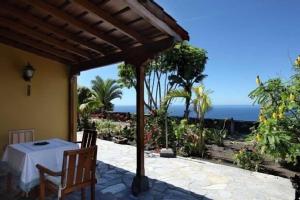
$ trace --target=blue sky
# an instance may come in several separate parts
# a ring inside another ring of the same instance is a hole
[[[248,93],[255,88],[255,79],[256,75],[260,75],[261,79],[264,80],[274,77],[280,77],[286,79],[292,74],[291,58],[293,61],[300,52],[300,0],[228,0],[224,1],[218,0],[157,0],[157,2],[185,28],[190,33],[190,42],[193,46],[204,48],[208,53],[209,60],[206,66],[205,73],[209,76],[203,81],[207,88],[213,91],[211,97],[214,105],[245,105],[253,103],[248,97]],[[109,78],[118,79],[118,74],[116,65],[112,65],[80,73],[78,84],[82,86],[90,86],[90,82],[97,74],[105,79]],[[123,89],[123,99],[114,100],[115,105],[135,105],[135,90]]]

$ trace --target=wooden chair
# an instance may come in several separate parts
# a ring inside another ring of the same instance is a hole
[[[34,129],[24,129],[20,130],[9,130],[9,144],[15,144],[19,143],[30,142],[34,141]]]
[[[34,129],[23,129],[19,130],[10,130],[8,131],[9,139],[9,144],[14,144],[26,142],[30,142],[34,141]],[[0,177],[6,177],[7,192],[11,191],[11,189],[12,175],[9,167],[7,163],[5,162],[0,161]],[[7,145],[4,145],[4,150],[6,149]]]
[[[85,129],[83,133],[82,141],[75,142],[77,143],[81,143],[81,148],[87,148],[91,147],[96,146],[97,135],[97,131],[95,130]]]
[[[95,173],[97,154],[97,146],[94,147],[76,150],[65,151],[64,153],[62,171],[60,172],[55,172],[50,170],[45,167],[38,164],[35,166],[38,168],[40,176],[40,200],[45,200],[45,191],[46,187],[53,191],[58,191],[58,199],[63,200],[66,195],[76,190],[81,189],[81,200],[85,199],[85,187],[90,186],[91,188],[91,199],[94,200],[95,198],[95,186],[96,182]]]

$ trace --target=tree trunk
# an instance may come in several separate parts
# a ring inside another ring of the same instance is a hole
[[[190,96],[185,99],[185,105],[184,118],[188,120],[189,118],[189,109],[191,101],[191,94],[192,96],[191,91],[191,87],[185,87],[185,91],[188,92],[189,95]]]

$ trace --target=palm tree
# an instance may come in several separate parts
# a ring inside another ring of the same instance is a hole
[[[104,105],[100,108],[107,111],[112,111],[114,105],[110,102],[113,100],[117,98],[122,98],[122,94],[121,87],[117,82],[118,81],[110,79],[104,80],[98,76],[96,76],[94,80],[91,81],[92,85],[92,96],[89,100],[89,104],[93,104],[95,106],[100,105]]]
[[[211,100],[209,96],[209,95],[211,92],[210,90],[206,90],[203,84],[199,86],[194,88],[193,87],[194,93],[196,96],[194,100],[193,99],[194,110],[197,114],[197,117],[199,120],[200,129],[203,130],[204,126],[204,117],[207,112],[211,107]]]
[[[78,87],[77,91],[78,97],[78,108],[77,106],[78,113],[77,111],[78,126],[79,130],[83,129],[87,129],[92,128],[90,123],[91,113],[100,107],[103,106],[101,102],[94,101],[94,95],[93,97],[92,92],[89,88],[85,87]]]
[[[203,49],[197,48],[190,45],[186,42],[176,44],[174,48],[167,52],[166,56],[166,60],[169,65],[175,67],[176,74],[169,76],[169,80],[171,85],[176,85],[182,88],[188,95],[185,96],[185,106],[184,116],[187,120],[189,116],[189,109],[191,101],[193,84],[200,83],[207,75],[203,74],[205,67],[206,62],[208,58],[206,57],[207,52]]]
[[[211,100],[209,96],[211,92],[210,90],[206,90],[203,84],[199,86],[194,88],[193,89],[195,96],[195,100],[194,98],[192,102],[194,106],[194,110],[197,114],[197,118],[199,119],[198,124],[199,128],[197,132],[192,134],[196,146],[197,151],[202,155],[203,158],[205,147],[205,140],[204,123],[204,119],[205,115],[209,110],[211,107]],[[176,98],[180,98],[191,99],[192,97],[191,93],[190,93],[183,89],[177,89],[179,90],[174,90],[170,92],[169,93],[166,97],[163,102],[164,104],[169,103],[172,99]]]
[[[205,115],[209,110],[211,107],[211,100],[209,96],[209,93],[210,95],[211,91],[205,89],[204,85],[200,85],[200,86],[193,88],[195,96],[196,96],[194,100],[193,99],[194,110],[197,114],[197,118],[199,119],[199,130],[198,137],[199,137],[197,146],[198,144],[199,151],[202,155],[203,158],[205,147],[205,140],[204,123],[204,119]]]

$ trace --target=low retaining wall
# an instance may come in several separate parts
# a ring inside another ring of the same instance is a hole
[[[256,127],[258,126],[258,122],[252,121],[244,121],[231,119],[227,119],[226,121],[225,128],[231,133],[241,133],[245,134],[246,133],[250,133],[252,127]],[[122,121],[124,122],[130,120],[132,116],[136,115],[128,112],[101,112],[103,113],[92,114],[92,118],[107,119],[117,121]],[[211,128],[222,129],[224,125],[224,119],[205,119],[205,127],[207,128]],[[182,120],[182,117],[170,116],[170,118],[178,120]],[[192,123],[198,121],[198,119],[196,118],[191,117],[189,118]],[[149,114],[144,116],[149,117]]]

